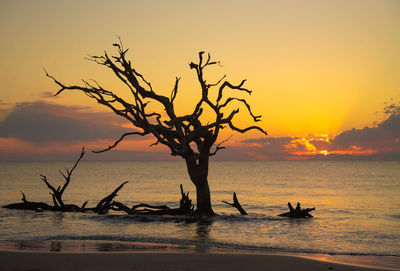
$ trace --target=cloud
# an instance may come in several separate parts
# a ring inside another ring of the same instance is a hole
[[[312,159],[316,160],[325,159],[339,160],[340,159],[349,159],[396,160],[400,160],[400,106],[390,105],[385,108],[385,112],[388,116],[385,120],[373,127],[365,127],[361,129],[354,128],[343,132],[331,139],[326,136],[311,136],[306,138],[290,137],[262,138],[252,139],[241,141],[245,145],[238,148],[243,152],[247,151],[254,157],[277,160],[284,159],[295,160]],[[236,152],[241,151],[237,149]]]
[[[87,107],[67,106],[39,102],[25,103],[18,103],[12,110],[0,123],[0,137],[5,138],[16,138],[28,142],[38,144],[44,144],[50,142],[72,142],[89,140],[108,139],[117,139],[120,135],[129,129],[122,127],[123,122],[116,116],[111,113],[105,113],[101,112],[93,113],[89,113]]]
[[[57,105],[41,101],[29,103],[18,103],[0,123],[0,160],[45,160],[74,158],[82,146],[92,149],[101,149],[106,147],[127,130],[125,121],[112,113],[96,112],[90,112],[87,107]],[[384,109],[388,118],[372,127],[356,128],[345,131],[332,138],[325,135],[316,135],[305,137],[268,137],[248,139],[230,145],[226,143],[227,149],[219,151],[212,159],[217,160],[358,160],[399,160],[400,154],[400,106],[391,105]],[[160,144],[152,148],[147,147],[155,140],[149,137],[132,137],[124,141],[113,151],[87,157],[92,160],[166,160],[171,159],[168,149]]]
[[[48,91],[40,93],[40,98],[54,98],[55,96],[55,92],[53,91]]]
[[[283,160],[288,159],[291,155],[287,147],[293,140],[299,138],[285,137],[264,137],[262,138],[257,138],[244,140],[239,143],[232,146],[227,145],[226,149],[219,152],[213,159],[218,160]]]
[[[4,101],[5,100],[0,99],[0,114],[6,113],[8,109],[10,106],[9,104]]]
[[[239,147],[242,151],[247,153],[250,157],[256,159],[256,160],[260,159],[265,160],[278,160],[285,159],[289,153],[287,147],[292,141],[298,139],[296,136],[295,138],[289,137],[265,137],[263,138],[243,140],[242,143],[245,143],[245,146],[241,146]]]
[[[333,150],[353,147],[354,148],[370,149],[380,151],[387,151],[400,150],[400,107],[396,107],[393,104],[389,107],[393,110],[387,110],[386,113],[390,115],[387,119],[380,123],[375,127],[370,128],[365,126],[363,129],[354,129],[343,132],[334,138],[331,145]]]

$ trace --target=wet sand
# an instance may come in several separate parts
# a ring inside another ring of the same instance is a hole
[[[340,270],[344,271],[359,270],[381,270],[385,267],[392,268],[387,270],[400,270],[398,257],[339,256],[310,254],[304,255],[285,255],[262,254],[222,249],[210,249],[191,246],[153,243],[76,240],[50,240],[48,241],[0,241],[0,271],[45,271],[68,270],[206,270],[291,270],[301,271],[306,270]]]
[[[300,271],[327,270],[343,271],[368,270],[383,270],[356,266],[346,265],[314,260],[301,257],[277,255],[232,254],[218,253],[189,253],[151,252],[133,252],[125,253],[115,252],[75,253],[37,252],[13,251],[0,251],[0,270],[37,271],[74,270],[85,270],[89,271],[100,270],[165,270],[227,270],[231,271],[236,270],[275,270],[279,271],[292,270]]]

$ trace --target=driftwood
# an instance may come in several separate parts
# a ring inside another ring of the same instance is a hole
[[[86,208],[87,201],[84,202],[81,207],[74,204],[67,204],[63,207],[57,206],[53,206],[43,202],[32,202],[27,200],[25,194],[21,192],[23,196],[22,202],[9,204],[1,207],[1,208],[24,210],[33,210],[38,212],[47,211],[75,212],[82,212],[91,211],[95,212],[99,214],[104,214],[108,212],[111,208],[112,202],[111,204],[112,199],[116,196],[116,192],[118,192],[126,182],[122,183],[116,190],[106,197],[99,201],[96,207],[92,208]]]
[[[130,208],[124,204],[120,202],[114,201],[111,205],[111,209],[118,211],[123,211],[131,215],[137,214],[138,215],[194,215],[194,206],[191,201],[189,197],[189,193],[184,193],[182,185],[180,185],[181,195],[180,204],[178,208],[170,208],[165,205],[156,206],[142,203],[137,205],[134,205]]]
[[[297,204],[296,208],[293,208],[290,202],[288,202],[288,206],[290,211],[285,213],[279,214],[278,216],[294,218],[310,218],[314,217],[308,212],[310,212],[316,209],[314,208],[309,208],[303,209],[300,207],[300,203],[297,203]]]
[[[59,185],[57,189],[56,189],[49,183],[46,176],[42,175],[41,176],[41,177],[43,181],[51,191],[52,198],[54,205],[54,207],[61,209],[59,210],[72,211],[78,210],[81,208],[78,206],[73,204],[69,204],[67,205],[63,203],[62,196],[63,194],[70,182],[73,171],[75,170],[78,164],[85,154],[85,150],[86,149],[82,148],[81,153],[71,170],[70,170],[66,168],[64,173],[60,170],[59,169],[60,174],[64,177],[65,181],[64,186],[63,184],[62,189]]]
[[[283,213],[278,215],[278,216],[294,218],[310,218],[314,217],[310,214],[310,212],[315,210],[315,208],[310,208],[302,209],[299,202],[296,207],[297,208],[293,208],[290,202],[288,202],[289,212]],[[247,215],[247,213],[242,207],[238,200],[235,191],[233,194],[233,203],[230,203],[226,201],[221,201],[224,203],[236,208],[240,213],[242,215]]]
[[[222,201],[222,202],[234,207],[239,211],[241,215],[247,215],[247,213],[242,207],[238,200],[235,191],[233,194],[233,203],[225,202],[227,201]]]
[[[50,184],[45,175],[40,175],[42,180],[50,190],[50,194],[52,197],[53,206],[42,202],[32,202],[27,200],[25,194],[21,191],[23,196],[20,203],[15,203],[4,206],[2,208],[15,209],[27,210],[42,211],[46,210],[49,211],[62,211],[66,212],[71,211],[84,211],[86,206],[87,202],[86,202],[80,207],[74,204],[65,204],[62,198],[62,196],[69,184],[71,180],[72,173],[76,168],[78,164],[83,157],[86,149],[82,148],[81,153],[71,170],[66,168],[64,173],[59,169],[60,174],[64,177],[65,181],[62,187],[58,185],[57,190],[54,186]]]
[[[123,187],[128,182],[126,181],[119,186],[110,194],[101,200],[99,202],[95,208],[94,209],[95,212],[100,214],[104,214],[108,212],[111,208],[113,199],[117,196],[117,194]]]
[[[5,205],[3,208],[25,210],[33,210],[38,212],[45,211],[78,212],[92,211],[98,214],[107,214],[110,210],[119,211],[123,211],[128,214],[153,215],[194,215],[194,207],[189,197],[189,193],[185,193],[183,190],[182,184],[180,185],[181,197],[178,208],[171,208],[165,205],[156,206],[144,203],[134,205],[130,208],[120,202],[114,201],[117,194],[124,186],[128,181],[124,182],[117,187],[114,191],[99,201],[96,207],[88,208],[86,206],[89,201],[85,201],[80,207],[75,204],[65,204],[62,198],[63,194],[70,183],[72,174],[85,154],[85,150],[83,147],[81,153],[71,170],[65,168],[65,174],[60,170],[60,174],[64,177],[65,181],[62,187],[60,185],[56,188],[50,183],[45,175],[41,175],[42,180],[50,190],[50,194],[52,198],[53,206],[43,202],[35,202],[27,200],[25,195],[21,190],[22,196],[22,202]]]
[[[112,201],[117,194],[117,193],[127,182],[123,183],[118,187],[109,195],[101,200],[99,202],[95,208],[86,208],[87,201],[83,203],[80,207],[75,204],[65,204],[62,198],[62,196],[69,184],[70,183],[72,174],[85,154],[85,150],[86,149],[82,148],[81,153],[71,170],[65,168],[65,173],[59,170],[60,174],[64,177],[65,181],[62,187],[58,185],[57,189],[50,183],[45,175],[40,175],[42,180],[50,190],[50,194],[52,197],[53,206],[43,202],[35,202],[27,200],[25,195],[21,190],[22,196],[22,202],[9,204],[2,207],[4,208],[25,210],[44,211],[80,212],[93,211],[100,214],[107,213],[110,208]]]
[[[189,197],[189,193],[184,193],[182,183],[180,186],[181,197],[178,208],[171,208],[165,205],[152,205],[144,203],[133,205],[131,208],[120,202],[114,200],[118,193],[124,186],[128,182],[126,181],[121,184],[111,193],[99,201],[96,207],[88,208],[86,206],[88,202],[86,201],[80,206],[73,204],[65,204],[62,198],[63,194],[70,183],[72,174],[85,154],[85,150],[83,147],[81,153],[71,170],[65,168],[65,173],[59,170],[60,174],[64,177],[65,181],[62,187],[58,185],[57,189],[50,183],[45,175],[41,175],[42,180],[50,190],[50,194],[52,198],[53,206],[43,202],[38,202],[28,201],[25,195],[22,191],[22,202],[9,204],[1,207],[10,209],[31,210],[39,212],[46,211],[77,212],[82,212],[91,211],[100,214],[106,214],[111,210],[124,212],[129,215],[186,215],[190,216],[195,220],[184,220],[192,222],[197,220],[193,217],[199,215],[194,209],[192,201]],[[316,208],[310,208],[302,209],[299,202],[294,209],[289,201],[288,206],[290,211],[279,215],[279,216],[295,218],[309,218],[314,217],[309,213]],[[241,215],[247,215],[247,213],[243,208],[239,202],[235,191],[233,194],[233,204],[223,200],[222,202],[234,207],[239,211]]]
[[[54,206],[51,206],[46,203],[40,202],[31,202],[27,200],[25,195],[21,190],[21,192],[23,196],[21,200],[22,200],[22,202],[9,204],[2,207],[5,208],[11,209],[28,210],[33,210],[39,212],[46,210],[50,210],[53,211],[55,210]]]

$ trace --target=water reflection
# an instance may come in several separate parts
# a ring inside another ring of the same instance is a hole
[[[65,218],[65,214],[62,212],[55,212],[54,214],[49,216],[50,220],[53,224],[53,225],[58,226],[62,223]]]
[[[20,242],[16,242],[16,248],[19,250],[39,250],[41,248],[41,244],[37,242],[32,242],[18,241]]]
[[[290,226],[294,226],[296,227],[300,225],[305,225],[313,222],[314,219],[306,218],[288,218],[288,221]]]
[[[211,226],[213,224],[214,220],[211,218],[206,219],[202,218],[204,219],[199,219],[196,223],[196,244],[195,248],[196,252],[200,252],[204,253],[209,251],[210,247],[211,240],[210,236]]]
[[[53,252],[60,252],[62,248],[62,243],[59,241],[52,241],[50,245],[50,251]]]

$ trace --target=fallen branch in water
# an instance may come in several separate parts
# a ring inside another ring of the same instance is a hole
[[[65,168],[65,173],[59,170],[60,174],[64,177],[65,181],[62,187],[60,185],[56,188],[50,183],[45,175],[41,175],[42,180],[50,190],[50,194],[52,198],[53,206],[43,202],[35,202],[27,200],[25,195],[21,190],[22,196],[22,202],[5,205],[3,208],[25,210],[31,210],[39,212],[44,211],[77,212],[84,212],[91,211],[100,214],[106,214],[111,210],[118,211],[122,211],[128,214],[153,215],[194,215],[194,207],[189,197],[189,193],[185,193],[183,190],[182,184],[180,185],[181,197],[178,208],[171,208],[165,205],[156,206],[144,203],[142,203],[135,205],[130,208],[120,202],[114,201],[117,194],[124,186],[128,182],[126,181],[121,184],[111,193],[99,201],[96,207],[88,208],[86,206],[89,201],[85,201],[80,207],[75,204],[65,204],[62,198],[63,194],[70,183],[72,174],[85,154],[85,150],[83,147],[81,153],[71,170]]]
[[[233,194],[233,203],[225,202],[227,201],[221,201],[224,203],[236,208],[240,213],[242,215],[247,215],[247,213],[242,207],[238,200],[235,191]]]
[[[308,213],[314,210],[316,209],[314,208],[309,208],[303,209],[300,207],[300,203],[297,203],[295,210],[292,206],[290,202],[288,202],[288,206],[290,211],[285,213],[279,214],[278,216],[294,218],[310,218],[314,217]]]
[[[143,215],[194,215],[194,206],[191,201],[189,197],[189,193],[184,193],[183,189],[182,184],[180,185],[181,195],[180,204],[178,208],[170,208],[166,205],[156,206],[151,205],[142,203],[137,205],[135,205],[130,208],[124,204],[120,202],[114,201],[111,205],[113,210],[118,211],[123,211],[130,215],[134,214]]]

